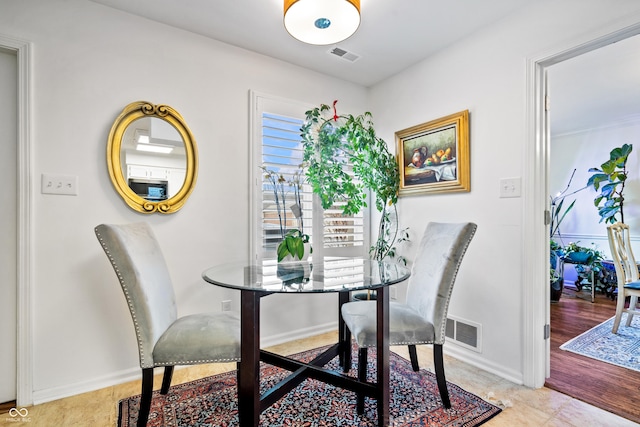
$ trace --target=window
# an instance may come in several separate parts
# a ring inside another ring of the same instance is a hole
[[[251,251],[253,258],[259,261],[275,258],[276,249],[281,237],[281,225],[283,230],[303,227],[304,232],[310,235],[314,258],[320,256],[326,257],[367,255],[369,247],[368,210],[356,215],[344,216],[339,205],[326,210],[322,209],[309,184],[303,184],[300,193],[301,212],[297,216],[289,207],[294,204],[295,192],[289,183],[294,179],[303,160],[303,149],[299,130],[303,122],[305,112],[313,107],[308,105],[252,92],[251,125],[251,156],[252,162],[250,166],[251,192]],[[284,181],[281,191],[274,195],[273,181],[266,178],[262,167],[273,172]],[[278,212],[276,198],[281,201],[284,195],[287,208]]]
[[[263,112],[261,117],[262,139],[262,147],[261,166],[273,172],[270,179],[265,178],[266,172],[262,173],[261,187],[262,199],[261,197],[262,249],[269,255],[273,256],[278,243],[282,237],[281,231],[286,234],[289,229],[300,229],[313,238],[312,225],[312,194],[310,186],[306,184],[301,185],[300,191],[297,195],[294,181],[303,182],[301,165],[303,161],[303,152],[299,134],[299,130],[303,122],[299,119]],[[291,209],[297,202],[301,208],[299,212],[295,209]]]

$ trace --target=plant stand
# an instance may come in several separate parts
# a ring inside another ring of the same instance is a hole
[[[580,282],[579,277],[576,283],[576,287],[580,292],[584,286],[591,286],[591,302],[594,303],[595,299],[595,287],[596,289],[594,271],[591,267],[590,272],[590,283],[584,283]],[[560,260],[563,264],[585,265],[587,264],[578,260],[575,260],[569,257],[561,257]]]

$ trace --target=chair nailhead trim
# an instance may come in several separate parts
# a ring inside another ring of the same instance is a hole
[[[123,290],[133,321],[139,348],[140,364],[143,368],[147,367],[145,361],[145,356],[143,348],[141,344],[142,340],[140,329],[135,312],[135,311],[129,292],[125,284],[121,273],[116,265],[114,260],[102,237],[96,227],[95,231],[99,241],[105,252],[117,276]]]

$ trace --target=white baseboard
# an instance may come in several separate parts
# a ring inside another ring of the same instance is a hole
[[[33,404],[39,404],[101,389],[139,379],[141,378],[141,368],[137,367],[106,375],[89,380],[62,386],[39,390],[34,390],[33,395]]]
[[[261,347],[268,347],[284,343],[306,338],[337,330],[337,321],[306,328],[299,329],[285,333],[264,337],[261,340]]]
[[[33,391],[33,404],[40,404],[64,398],[113,386],[132,381],[141,379],[141,368],[135,367],[85,381],[46,389]],[[337,330],[337,321],[308,328],[299,329],[282,334],[278,334],[261,338],[261,347],[267,347],[305,338]]]
[[[85,381],[47,389],[33,391],[33,399],[35,405],[105,388],[140,379],[141,371],[140,367],[135,367]],[[522,373],[506,369],[502,366],[494,364],[452,343],[447,343],[444,348],[445,353],[463,362],[501,377],[517,384],[523,384],[523,378]],[[333,331],[337,329],[337,321],[311,327],[300,329],[281,334],[264,337],[261,341],[261,347],[268,347],[309,337]]]
[[[523,373],[508,369],[503,366],[494,363],[480,357],[475,353],[458,346],[452,342],[446,342],[444,348],[444,353],[457,359],[458,360],[498,376],[516,384],[520,385],[524,384]]]

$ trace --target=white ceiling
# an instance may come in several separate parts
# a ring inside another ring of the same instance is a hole
[[[536,0],[361,0],[361,24],[357,32],[348,39],[335,45],[315,46],[305,44],[291,37],[283,27],[283,0],[92,0],[92,1],[192,32],[326,74],[369,87],[389,77],[482,28],[492,24],[518,9]],[[358,55],[359,59],[352,63],[328,53],[335,46]]]
[[[549,70],[551,129],[553,134],[558,134],[624,123],[640,122],[640,34],[551,66]]]
[[[369,87],[424,59],[483,28],[494,24],[515,11],[540,0],[361,0],[362,22],[357,32],[350,38],[333,46],[311,46],[293,39],[285,30],[283,24],[283,0],[90,0],[95,2],[294,64]],[[554,134],[600,126],[605,122],[614,122],[640,116],[640,35],[552,66],[549,72],[552,92],[552,130]],[[354,63],[328,53],[335,46],[360,56]]]

